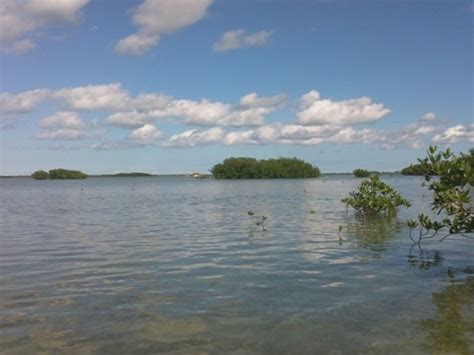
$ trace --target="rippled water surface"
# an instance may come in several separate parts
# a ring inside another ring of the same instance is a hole
[[[80,181],[36,181],[28,178],[0,179],[0,352],[9,354],[50,353],[244,353],[345,354],[451,353],[468,354],[474,352],[474,242],[460,237],[425,244],[423,252],[410,246],[405,221],[428,207],[430,196],[420,185],[422,179],[410,177],[383,177],[415,205],[392,220],[380,218],[360,222],[339,201],[361,181],[345,176],[332,177],[302,180],[218,181],[211,179],[196,180],[184,177],[92,178]],[[264,232],[246,213],[253,210],[256,216],[268,216]],[[340,225],[344,228],[339,238],[337,229]]]

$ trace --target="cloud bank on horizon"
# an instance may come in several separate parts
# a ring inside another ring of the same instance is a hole
[[[420,148],[425,138],[437,144],[451,144],[463,141],[474,143],[474,123],[468,126],[458,125],[447,127],[430,111],[414,122],[404,127],[390,131],[373,128],[358,128],[364,124],[373,124],[389,115],[391,110],[382,103],[375,102],[369,97],[365,97],[337,100],[322,97],[318,91],[311,90],[297,99],[295,116],[288,122],[269,123],[265,121],[268,116],[288,104],[288,95],[260,96],[254,92],[244,95],[234,104],[206,99],[196,100],[176,98],[160,93],[143,93],[133,96],[118,83],[99,85],[91,85],[53,90],[43,88],[17,93],[0,93],[1,127],[12,127],[25,115],[31,113],[44,101],[51,101],[59,110],[52,115],[39,119],[36,139],[56,141],[67,140],[99,140],[89,144],[88,148],[101,149],[125,148],[147,145],[158,145],[164,147],[192,147],[211,144],[231,145],[286,144],[308,145],[331,144],[372,144],[382,149],[391,149],[399,147]],[[181,126],[193,126],[180,133],[166,134],[158,125],[171,122]],[[130,132],[122,139],[113,141],[107,138],[107,129],[117,127]],[[93,112],[98,119],[87,122],[80,116],[80,112]]]

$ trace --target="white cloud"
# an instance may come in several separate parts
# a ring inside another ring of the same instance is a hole
[[[135,130],[130,134],[130,138],[134,140],[141,141],[145,141],[150,142],[163,137],[164,135],[162,131],[160,130],[155,126],[151,124],[145,124],[145,125]]]
[[[208,7],[212,4],[213,0],[144,0],[134,11],[133,21],[138,27],[138,32],[121,39],[115,47],[115,51],[120,54],[141,55],[158,44],[161,35],[176,32],[197,22],[203,18],[206,14]]]
[[[428,112],[426,113],[420,117],[420,120],[423,121],[432,121],[436,120],[437,117],[436,117],[435,113],[431,112]]]
[[[135,33],[123,38],[119,40],[115,47],[115,52],[122,54],[127,54],[135,56],[139,56],[143,54],[151,48],[156,46],[161,38],[157,35],[151,35],[144,33]]]
[[[370,123],[378,120],[390,113],[389,109],[385,108],[383,104],[379,103],[373,103],[372,99],[368,97],[338,101],[334,101],[327,99],[320,99],[320,93],[313,90],[302,96],[300,100],[300,110],[297,114],[297,123],[305,125],[322,125],[326,124],[339,125],[348,125],[364,123]]]
[[[71,129],[82,130],[85,126],[84,122],[79,116],[76,112],[70,111],[60,111],[51,116],[46,117],[39,121],[39,127],[46,129],[53,129],[58,128]]]
[[[52,115],[44,118],[39,121],[38,125],[40,129],[35,136],[37,139],[44,140],[75,140],[100,137],[100,132],[98,128],[97,122],[94,122],[87,124],[81,119],[77,112],[69,111],[59,111]]]
[[[279,95],[268,97],[260,97],[255,93],[251,93],[242,97],[238,105],[233,105],[217,101],[211,101],[204,99],[198,101],[183,99],[172,99],[163,95],[141,95],[130,101],[130,105],[137,108],[146,109],[142,111],[121,112],[110,115],[107,120],[109,124],[124,127],[137,127],[146,123],[149,123],[158,118],[180,118],[187,124],[215,126],[213,125],[226,126],[258,126],[264,123],[265,116],[275,111],[286,102],[286,95]]]
[[[90,0],[6,0],[0,1],[0,47],[3,52],[10,53],[23,53],[34,48],[35,44],[33,37],[37,35],[38,31],[46,28],[51,25],[76,22],[79,18],[82,10]]]
[[[4,93],[0,93],[0,111],[4,114],[8,115],[13,114],[23,114],[32,112],[32,111],[41,100],[45,99],[49,95],[49,91],[45,89],[36,89],[23,92],[16,94]]]
[[[445,131],[440,134],[435,135],[433,138],[433,143],[444,144],[452,144],[457,143],[462,141],[466,141],[470,143],[474,143],[474,124],[469,125],[471,126],[458,125],[451,127],[447,128]]]
[[[146,124],[151,121],[152,121],[152,117],[147,113],[140,112],[136,111],[132,111],[128,112],[119,112],[112,114],[107,117],[107,123],[113,126],[128,128],[137,128],[142,126]]]
[[[433,127],[414,124],[392,131],[380,131],[373,129],[356,129],[350,127],[331,125],[306,126],[294,124],[271,124],[244,131],[226,131],[222,128],[218,127],[204,131],[196,130],[189,130],[171,137],[165,145],[185,147],[202,145],[213,143],[228,145],[249,144],[285,144],[308,145],[331,144],[373,144],[381,149],[408,148],[415,149],[419,148],[421,139],[434,131]]]
[[[59,128],[61,129],[47,130],[42,130],[37,133],[35,137],[41,140],[75,140],[84,139],[88,137],[87,133],[84,131],[75,129]]]
[[[24,39],[13,42],[9,45],[2,48],[2,51],[8,54],[23,54],[30,51],[36,47],[36,43],[30,39]]]
[[[178,99],[159,93],[142,93],[133,97],[118,83],[102,85],[90,85],[67,88],[51,91],[43,89],[26,91],[18,94],[0,93],[0,101],[2,112],[10,115],[31,112],[38,103],[42,100],[50,99],[57,102],[63,110],[78,111],[102,111],[111,112],[106,121],[111,125],[135,128],[151,123],[160,118],[175,118],[183,120],[185,124],[216,126],[256,126],[264,124],[264,120],[267,115],[279,109],[286,101],[286,95],[278,95],[267,97],[261,97],[254,93],[244,95],[236,105],[205,99],[198,100]]]
[[[229,31],[222,34],[220,38],[214,43],[213,47],[214,51],[218,51],[220,52],[225,51],[232,50],[244,47],[256,47],[263,46],[267,45],[270,41],[273,32],[265,30],[253,33],[246,35],[246,31],[242,29],[237,29]]]
[[[170,137],[169,141],[165,144],[166,146],[183,147],[191,147],[197,145],[202,145],[206,144],[217,143],[221,141],[224,137],[224,130],[219,127],[215,127],[207,130],[201,131],[195,129],[186,131],[180,134],[174,135]]]
[[[114,111],[126,108],[130,98],[128,93],[123,89],[119,83],[112,83],[114,84],[102,85],[90,85],[78,87],[56,90],[52,96],[60,101],[65,108],[73,110],[107,110]]]

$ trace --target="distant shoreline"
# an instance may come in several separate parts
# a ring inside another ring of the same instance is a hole
[[[120,173],[118,174],[88,174],[87,177],[89,178],[108,177],[112,178],[131,177],[135,178],[152,177],[192,177],[192,175],[187,173],[173,174],[152,174],[144,173],[140,175],[130,173]],[[327,173],[322,173],[320,177],[328,176],[341,175],[347,175],[354,176],[353,172],[331,172]],[[0,179],[23,178],[29,178],[34,179],[29,175],[0,175]],[[398,171],[396,172],[380,172],[381,175],[396,175],[405,176]],[[202,174],[203,177],[212,177],[212,174]],[[237,179],[240,180],[250,180],[248,179]]]

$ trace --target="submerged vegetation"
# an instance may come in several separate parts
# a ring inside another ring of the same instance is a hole
[[[474,186],[474,149],[470,149],[470,154],[455,155],[449,148],[445,151],[438,151],[437,146],[430,146],[427,156],[423,159],[419,159],[419,164],[425,178],[424,186],[428,186],[429,190],[433,191],[433,201],[431,204],[431,210],[438,215],[442,215],[441,219],[435,220],[422,213],[418,216],[418,220],[411,220],[407,223],[410,229],[410,238],[419,245],[423,239],[434,238],[441,230],[445,235],[440,239],[443,240],[452,234],[458,234],[469,238],[466,234],[474,232],[474,211],[472,203],[470,186]],[[418,228],[418,237],[416,241],[413,237],[412,232]],[[438,176],[435,180],[432,176]]]
[[[346,206],[354,208],[358,213],[366,215],[388,214],[391,215],[395,214],[400,207],[411,207],[410,203],[405,199],[395,190],[390,186],[383,182],[378,175],[371,175],[369,179],[362,181],[357,190],[350,193],[349,196],[341,200]]]
[[[210,171],[216,179],[251,179],[274,178],[315,178],[320,176],[320,169],[302,160],[295,158],[284,158],[261,160],[245,157],[234,157],[226,159],[221,163],[214,165]]]
[[[34,179],[41,180],[49,179],[53,180],[64,179],[84,179],[88,176],[82,172],[77,170],[57,169],[53,169],[48,172],[41,170],[36,171],[31,175]]]

